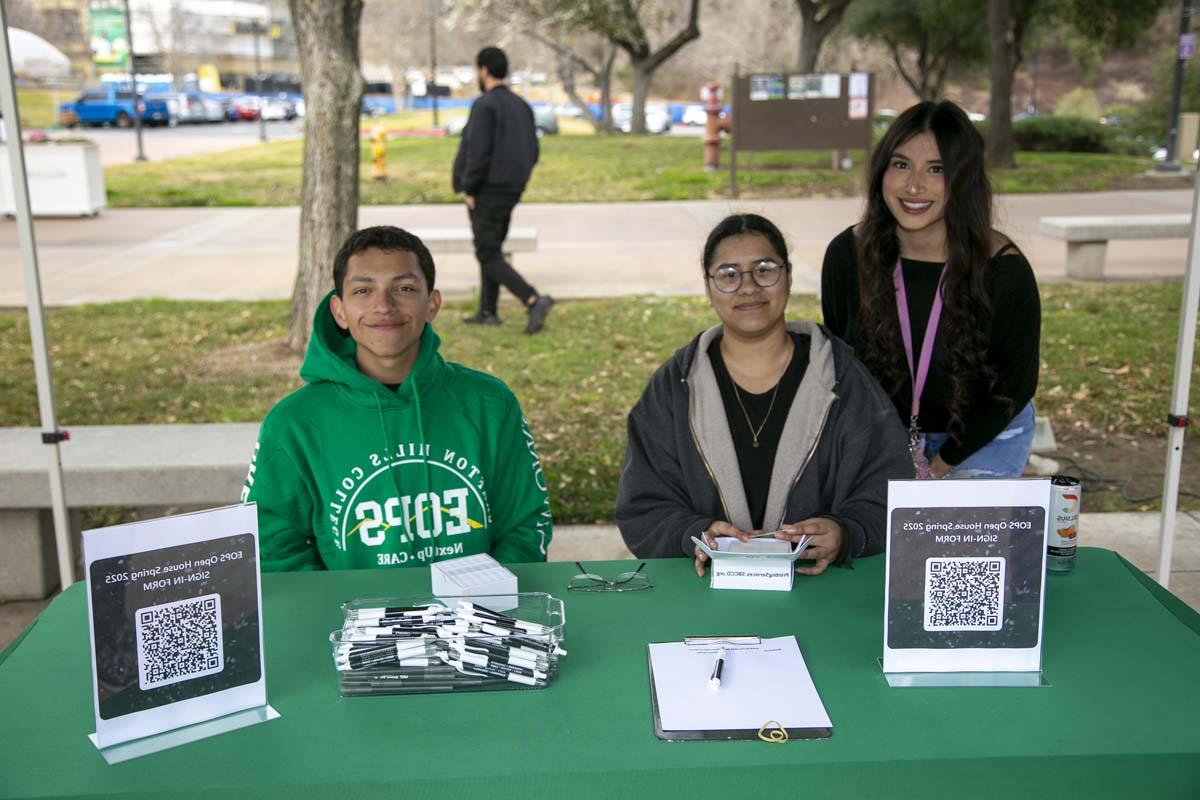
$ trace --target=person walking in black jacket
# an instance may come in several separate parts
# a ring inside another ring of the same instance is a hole
[[[453,165],[453,190],[464,195],[472,226],[475,250],[481,272],[480,308],[477,314],[465,318],[465,322],[473,324],[499,324],[497,305],[500,287],[504,286],[516,296],[528,310],[527,334],[541,330],[553,302],[552,297],[538,293],[505,259],[502,247],[508,233],[513,211],[523,192],[539,154],[534,116],[530,105],[510,91],[504,81],[509,66],[505,52],[495,47],[486,47],[477,54],[478,80],[482,94],[474,103]]]

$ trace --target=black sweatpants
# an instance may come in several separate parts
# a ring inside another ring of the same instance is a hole
[[[475,197],[475,209],[469,209],[476,256],[480,265],[481,277],[480,310],[484,314],[496,312],[500,286],[505,287],[526,306],[537,293],[506,260],[503,253],[503,244],[508,234],[512,213],[520,197],[485,195]]]

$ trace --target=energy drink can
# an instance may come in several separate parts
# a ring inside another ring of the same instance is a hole
[[[1057,572],[1068,572],[1074,569],[1076,558],[1081,490],[1079,478],[1061,476],[1054,476],[1051,482],[1051,523],[1048,535],[1048,547],[1047,570]]]

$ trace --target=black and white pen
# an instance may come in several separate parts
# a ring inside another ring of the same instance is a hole
[[[716,660],[709,681],[710,688],[715,690],[720,688],[726,657],[726,649],[722,647]]]

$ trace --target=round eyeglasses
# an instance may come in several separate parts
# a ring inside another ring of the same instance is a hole
[[[756,261],[750,270],[739,270],[735,265],[723,265],[713,270],[708,276],[717,290],[724,293],[732,293],[740,290],[745,275],[749,274],[756,285],[761,288],[769,288],[777,284],[787,267],[769,259]]]
[[[641,563],[636,570],[621,573],[611,580],[597,574],[589,572],[578,562],[574,562],[581,572],[572,578],[568,586],[568,590],[588,592],[618,592],[646,590],[653,588],[647,577],[642,572],[646,562]]]

